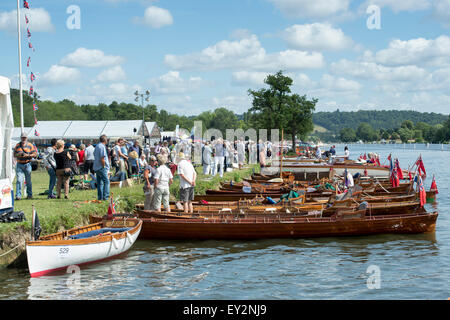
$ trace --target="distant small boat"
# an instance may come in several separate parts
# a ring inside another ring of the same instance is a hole
[[[29,270],[31,277],[38,277],[62,270],[72,265],[82,265],[99,261],[117,256],[129,250],[139,236],[142,226],[142,220],[131,218],[117,218],[119,219],[107,220],[82,227],[72,229],[44,236],[36,240],[26,242],[26,248]]]

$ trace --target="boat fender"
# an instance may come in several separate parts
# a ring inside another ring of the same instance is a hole
[[[116,239],[112,236],[112,242],[116,250],[117,248],[118,250],[118,244]]]
[[[131,245],[133,242],[131,236],[128,232],[126,232],[126,236],[130,243]]]

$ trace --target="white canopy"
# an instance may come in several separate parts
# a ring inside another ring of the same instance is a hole
[[[42,140],[49,140],[53,138],[60,139],[76,140],[77,139],[98,139],[102,134],[106,134],[108,138],[112,138],[113,139],[121,137],[129,139],[136,139],[143,135],[142,134],[148,135],[148,131],[142,120],[128,120],[106,121],[82,121],[74,120],[72,121],[40,121],[32,128],[28,132],[28,139],[33,141]],[[36,131],[40,135],[38,136],[34,135]],[[20,136],[20,127],[19,129],[19,138]]]
[[[10,97],[10,81],[7,77],[0,76],[0,148],[0,179],[10,179],[11,185],[13,181],[15,174],[13,170],[12,161],[13,157],[12,150],[11,139],[14,127],[13,115]]]

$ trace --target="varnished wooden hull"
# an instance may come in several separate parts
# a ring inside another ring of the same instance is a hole
[[[141,233],[141,238],[150,239],[176,239],[180,240],[209,239],[253,239],[286,238],[330,237],[341,236],[351,236],[395,233],[400,234],[430,233],[435,231],[437,213],[415,215],[366,217],[354,219],[318,218],[302,218],[280,219],[260,218],[236,219],[143,219],[143,227]]]

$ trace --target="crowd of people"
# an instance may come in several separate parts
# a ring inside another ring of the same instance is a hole
[[[223,177],[224,173],[235,168],[240,168],[247,163],[254,164],[259,163],[263,168],[266,164],[266,158],[272,156],[272,142],[258,142],[237,140],[233,142],[221,139],[203,142],[182,141],[178,142],[170,141],[163,141],[156,143],[151,148],[149,144],[142,146],[138,140],[130,142],[122,137],[113,142],[109,140],[107,136],[102,135],[96,144],[89,140],[86,144],[80,143],[78,147],[65,140],[52,139],[44,151],[42,158],[42,164],[48,172],[49,184],[47,195],[48,199],[60,199],[63,191],[65,199],[69,199],[70,182],[73,177],[79,176],[93,188],[97,188],[97,200],[108,200],[110,196],[110,182],[123,181],[132,178],[142,179],[144,183],[145,209],[161,211],[161,203],[165,209],[170,212],[169,199],[170,195],[169,188],[173,181],[174,175],[178,174],[180,178],[179,197],[185,212],[193,211],[192,204],[197,176],[195,166],[203,166],[203,174]],[[17,162],[16,169],[17,174],[16,195],[16,200],[22,200],[22,185],[26,181],[27,199],[33,199],[31,176],[31,160],[37,157],[37,147],[28,141],[26,134],[22,134],[21,140],[14,149],[14,156]],[[194,156],[197,149],[199,156],[199,160]]]

